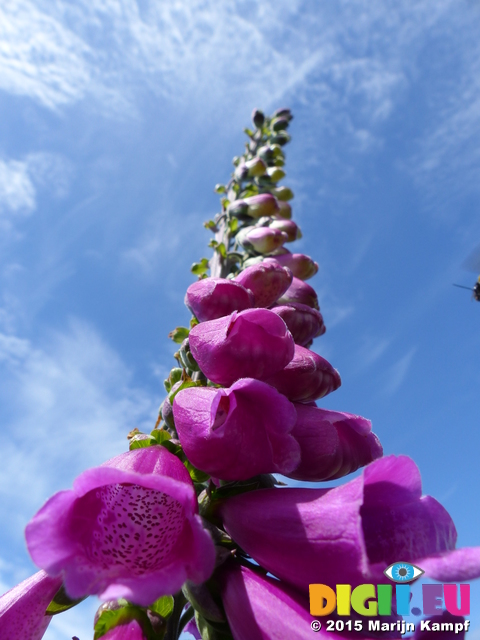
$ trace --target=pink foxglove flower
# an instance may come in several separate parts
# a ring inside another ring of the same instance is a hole
[[[317,294],[311,286],[299,278],[294,276],[291,284],[289,288],[276,303],[279,304],[288,304],[292,302],[305,304],[317,310],[320,310]],[[275,257],[275,259],[282,257],[280,255]],[[285,256],[289,254],[281,254]]]
[[[269,307],[288,289],[292,281],[292,273],[274,261],[264,261],[248,267],[242,271],[234,278],[234,282],[238,283],[253,293],[255,303],[254,307]]]
[[[239,380],[228,389],[217,389],[208,387],[183,389],[175,397],[173,408],[176,428],[184,451],[193,465],[215,477],[225,480],[244,480],[262,473],[289,473],[300,464],[300,447],[291,434],[297,419],[296,411],[292,403],[270,386],[260,381],[246,378]]]
[[[298,303],[290,303],[272,307],[271,310],[283,319],[292,335],[296,344],[302,346],[306,346],[310,344],[314,338],[324,334],[326,330],[322,315],[315,309],[304,304]]]
[[[298,253],[283,253],[280,255],[275,255],[275,260],[285,267],[288,267],[292,272],[294,277],[304,281],[309,279],[317,273],[319,268],[318,263],[314,261],[307,255]]]
[[[202,372],[215,383],[228,386],[240,378],[247,377],[263,379],[283,369],[293,358],[295,347],[293,339],[283,320],[269,309],[250,309],[242,312],[234,312],[230,316],[198,324],[190,331],[189,338],[190,349]]]
[[[422,496],[420,474],[414,462],[406,456],[389,456],[375,461],[366,467],[361,476],[341,486],[331,489],[266,489],[243,494],[229,499],[220,508],[226,530],[245,551],[262,566],[277,577],[307,593],[309,584],[321,583],[335,588],[336,584],[357,584],[389,582],[383,573],[385,568],[396,561],[410,562],[424,570],[427,577],[443,582],[459,582],[480,577],[480,547],[455,550],[457,534],[452,520],[444,508],[430,496]]]
[[[62,584],[62,579],[58,577],[50,577],[44,571],[40,571],[16,586],[0,597],[0,638],[7,640],[41,640],[51,620],[51,616],[46,616],[45,611]]]
[[[284,243],[289,239],[285,232],[275,229],[267,227],[254,227],[248,229],[241,237],[241,242],[244,247],[255,251],[260,254],[268,254],[283,246]]]
[[[295,356],[284,369],[265,379],[268,384],[272,385],[292,401],[307,403],[323,397],[339,388],[341,381],[338,371],[326,360],[314,352],[299,345],[295,345]]]
[[[193,484],[184,465],[163,447],[153,446],[127,452],[83,473],[76,479],[72,490],[62,491],[51,497],[28,524],[26,530],[27,547],[35,563],[53,576],[63,576],[67,593],[74,599],[96,593],[103,599],[124,598],[145,607],[163,595],[175,593],[187,579],[198,583],[207,580],[214,568],[214,546],[198,515],[198,506]]]
[[[371,423],[364,418],[350,414],[326,410],[312,406],[295,403],[297,414],[297,421],[291,434],[301,446],[301,463],[291,472],[284,474],[291,478],[303,481],[320,481],[336,479],[352,473],[363,466],[382,456],[383,450],[378,438],[371,430]]]
[[[234,311],[241,311],[253,307],[253,299],[251,293],[244,288],[240,283],[223,278],[204,278],[190,285],[187,290],[185,298],[185,304],[197,319],[201,322],[218,318],[229,315]]]
[[[220,579],[222,600],[234,640],[280,640],[288,638],[299,640],[311,640],[313,634],[311,624],[314,619],[309,612],[308,599],[279,581],[263,575],[243,566],[227,563],[222,570]],[[338,636],[323,631],[314,635],[322,640],[335,640]]]

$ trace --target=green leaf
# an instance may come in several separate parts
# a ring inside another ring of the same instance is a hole
[[[174,598],[171,596],[163,596],[151,605],[148,608],[161,616],[166,619],[172,614],[174,607]]]
[[[199,324],[199,322],[198,320],[194,315],[190,321],[190,329],[191,329],[195,326]]]
[[[209,268],[209,260],[206,258],[202,258],[200,262],[194,263],[191,268],[191,272],[196,275],[199,276],[207,272]]]
[[[53,616],[63,612],[75,606],[84,600],[86,597],[78,599],[71,599],[67,594],[65,590],[63,584],[53,598],[46,610],[45,615]]]
[[[226,189],[225,185],[220,184],[216,184],[215,189],[214,189],[216,193],[225,193]]]
[[[232,234],[236,232],[238,228],[238,219],[236,218],[231,218],[228,223],[229,229]]]
[[[225,210],[227,209],[230,203],[230,200],[227,198],[222,198],[221,202],[222,206],[224,209]]]
[[[206,473],[198,469],[191,464],[189,460],[185,460],[184,464],[188,471],[193,482],[198,483],[204,483],[211,477]]]
[[[161,446],[165,447],[169,452],[176,456],[180,458],[183,454],[183,450],[181,446],[180,445],[175,443],[170,440],[165,440],[165,441],[161,443]]]
[[[250,129],[248,128],[244,128],[243,130],[245,134],[249,136],[251,139],[254,135],[254,132]]]
[[[175,329],[168,334],[168,337],[174,341],[175,343],[179,343],[180,344],[188,337],[189,333],[189,329],[185,327],[176,327]]]

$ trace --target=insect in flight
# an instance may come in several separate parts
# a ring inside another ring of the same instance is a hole
[[[480,272],[480,244],[472,252],[462,265],[466,269],[478,273]],[[473,287],[469,287],[461,285],[454,283],[454,286],[472,291],[472,298],[480,302],[480,274],[477,280]]]

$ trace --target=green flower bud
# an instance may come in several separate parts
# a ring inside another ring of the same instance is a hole
[[[247,168],[249,177],[256,177],[264,175],[267,169],[267,167],[263,159],[259,157],[254,158],[245,162],[245,167]]]
[[[287,133],[283,131],[280,131],[277,133],[270,139],[272,143],[281,145],[282,146],[286,144],[290,141],[290,137]]]
[[[281,169],[277,167],[270,167],[267,169],[267,173],[270,179],[275,183],[276,183],[285,177],[286,173]]]
[[[257,152],[257,155],[265,161],[268,162],[273,160],[275,156],[273,147],[267,145],[259,148]]]
[[[290,188],[282,186],[278,187],[276,187],[271,190],[273,195],[280,201],[286,201],[291,200],[294,196],[294,194]]]
[[[188,337],[183,342],[181,346],[179,351],[179,355],[182,365],[187,369],[194,371],[200,371],[199,367],[191,352]]]
[[[277,110],[273,113],[273,118],[284,118],[290,121],[290,120],[294,119],[290,109],[286,108],[282,108]]]
[[[236,200],[229,204],[227,211],[229,215],[236,217],[246,215],[248,212],[248,204],[243,200]]]
[[[276,215],[276,217],[279,217],[285,219],[291,219],[292,215],[292,210],[291,206],[288,202],[284,201],[278,200],[279,210]]]
[[[289,122],[286,118],[275,118],[271,121],[270,125],[272,130],[278,132],[278,131],[282,131],[288,128]]]

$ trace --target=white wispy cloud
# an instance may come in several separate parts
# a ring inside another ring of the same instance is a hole
[[[29,214],[35,208],[36,202],[36,192],[29,171],[28,162],[15,160],[4,160],[0,159],[0,219],[5,218],[7,214]]]
[[[407,375],[417,349],[413,347],[393,365],[386,371],[384,378],[384,385],[383,390],[386,395],[393,395],[401,386]]]
[[[4,382],[0,391],[2,414],[4,462],[0,470],[0,512],[2,516],[4,534],[11,528],[19,532],[27,519],[52,492],[61,488],[66,479],[72,480],[78,473],[126,449],[126,434],[135,427],[153,426],[157,399],[151,400],[144,390],[134,387],[131,373],[117,355],[92,327],[73,319],[67,332],[54,334],[43,348],[36,347],[29,341],[16,336],[0,335],[0,365]],[[21,507],[17,496],[22,496]]]

